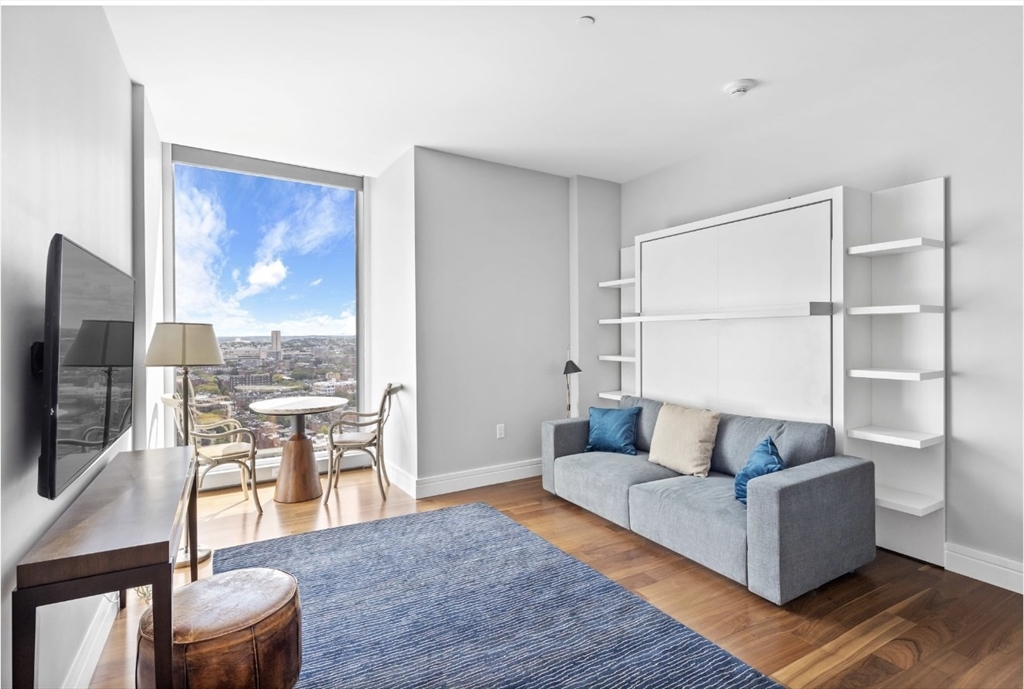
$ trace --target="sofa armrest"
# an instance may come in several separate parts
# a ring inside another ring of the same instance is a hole
[[[545,490],[554,493],[554,462],[558,457],[581,453],[585,450],[589,437],[589,418],[571,418],[542,422],[542,485]]]
[[[846,456],[834,456],[752,479],[748,485],[747,535],[748,545],[748,586],[751,591],[780,605],[822,585],[873,560],[875,556],[875,522],[874,465],[870,461]]]

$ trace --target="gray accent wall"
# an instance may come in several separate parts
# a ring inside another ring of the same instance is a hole
[[[731,139],[711,142],[702,153],[622,185],[622,245],[629,244],[639,234],[840,185],[874,191],[943,176],[947,178],[948,309],[947,542],[1013,563],[1021,563],[1024,526],[1022,511],[1022,293],[1022,118],[1021,7],[973,8],[974,16],[988,14],[988,40],[957,51],[918,60],[910,71],[886,73],[813,111],[789,112],[775,123],[773,135],[746,135],[741,125]],[[756,91],[730,104],[738,109],[760,97]],[[770,272],[771,256],[765,256],[765,266]]]
[[[569,179],[418,147],[415,151],[416,257],[416,333],[419,432],[418,475],[419,479],[456,478],[526,460],[538,461],[532,475],[540,474],[540,422],[564,416],[564,379],[561,374],[567,345],[568,300],[567,293]],[[496,424],[505,424],[505,439],[496,439]]]
[[[2,644],[0,686],[11,684],[11,595],[18,561],[117,452],[131,448],[131,434],[126,434],[92,468],[53,502],[36,495],[37,461],[40,451],[41,380],[30,375],[28,353],[31,342],[42,339],[47,251],[53,233],[62,233],[127,273],[133,272],[132,195],[132,86],[101,7],[3,7],[2,12],[2,91],[0,95],[2,126],[2,224],[0,264],[0,371],[3,392],[0,428],[0,525],[0,571],[2,575]],[[68,682],[88,684],[89,676],[69,676],[74,670],[92,674],[75,655],[91,651],[82,646],[91,624],[111,604],[98,597],[49,606],[41,611],[38,630],[39,686],[56,687]]]

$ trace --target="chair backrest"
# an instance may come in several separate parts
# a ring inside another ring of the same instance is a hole
[[[385,387],[378,410],[379,426],[382,428],[390,414],[391,398],[391,392],[392,384],[388,383]]]

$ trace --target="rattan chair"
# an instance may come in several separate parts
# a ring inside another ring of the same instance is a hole
[[[392,392],[400,387],[389,383],[386,386],[377,412],[344,412],[338,422],[329,427],[328,440],[330,453],[324,505],[327,505],[331,490],[337,488],[343,455],[347,452],[362,452],[370,456],[372,465],[376,472],[382,499],[386,501],[385,483],[390,486],[384,460],[384,426],[390,414]]]

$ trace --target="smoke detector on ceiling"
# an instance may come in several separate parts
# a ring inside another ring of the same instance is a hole
[[[753,79],[740,79],[735,81],[728,83],[723,87],[723,91],[730,96],[736,98],[743,96],[757,84]]]

